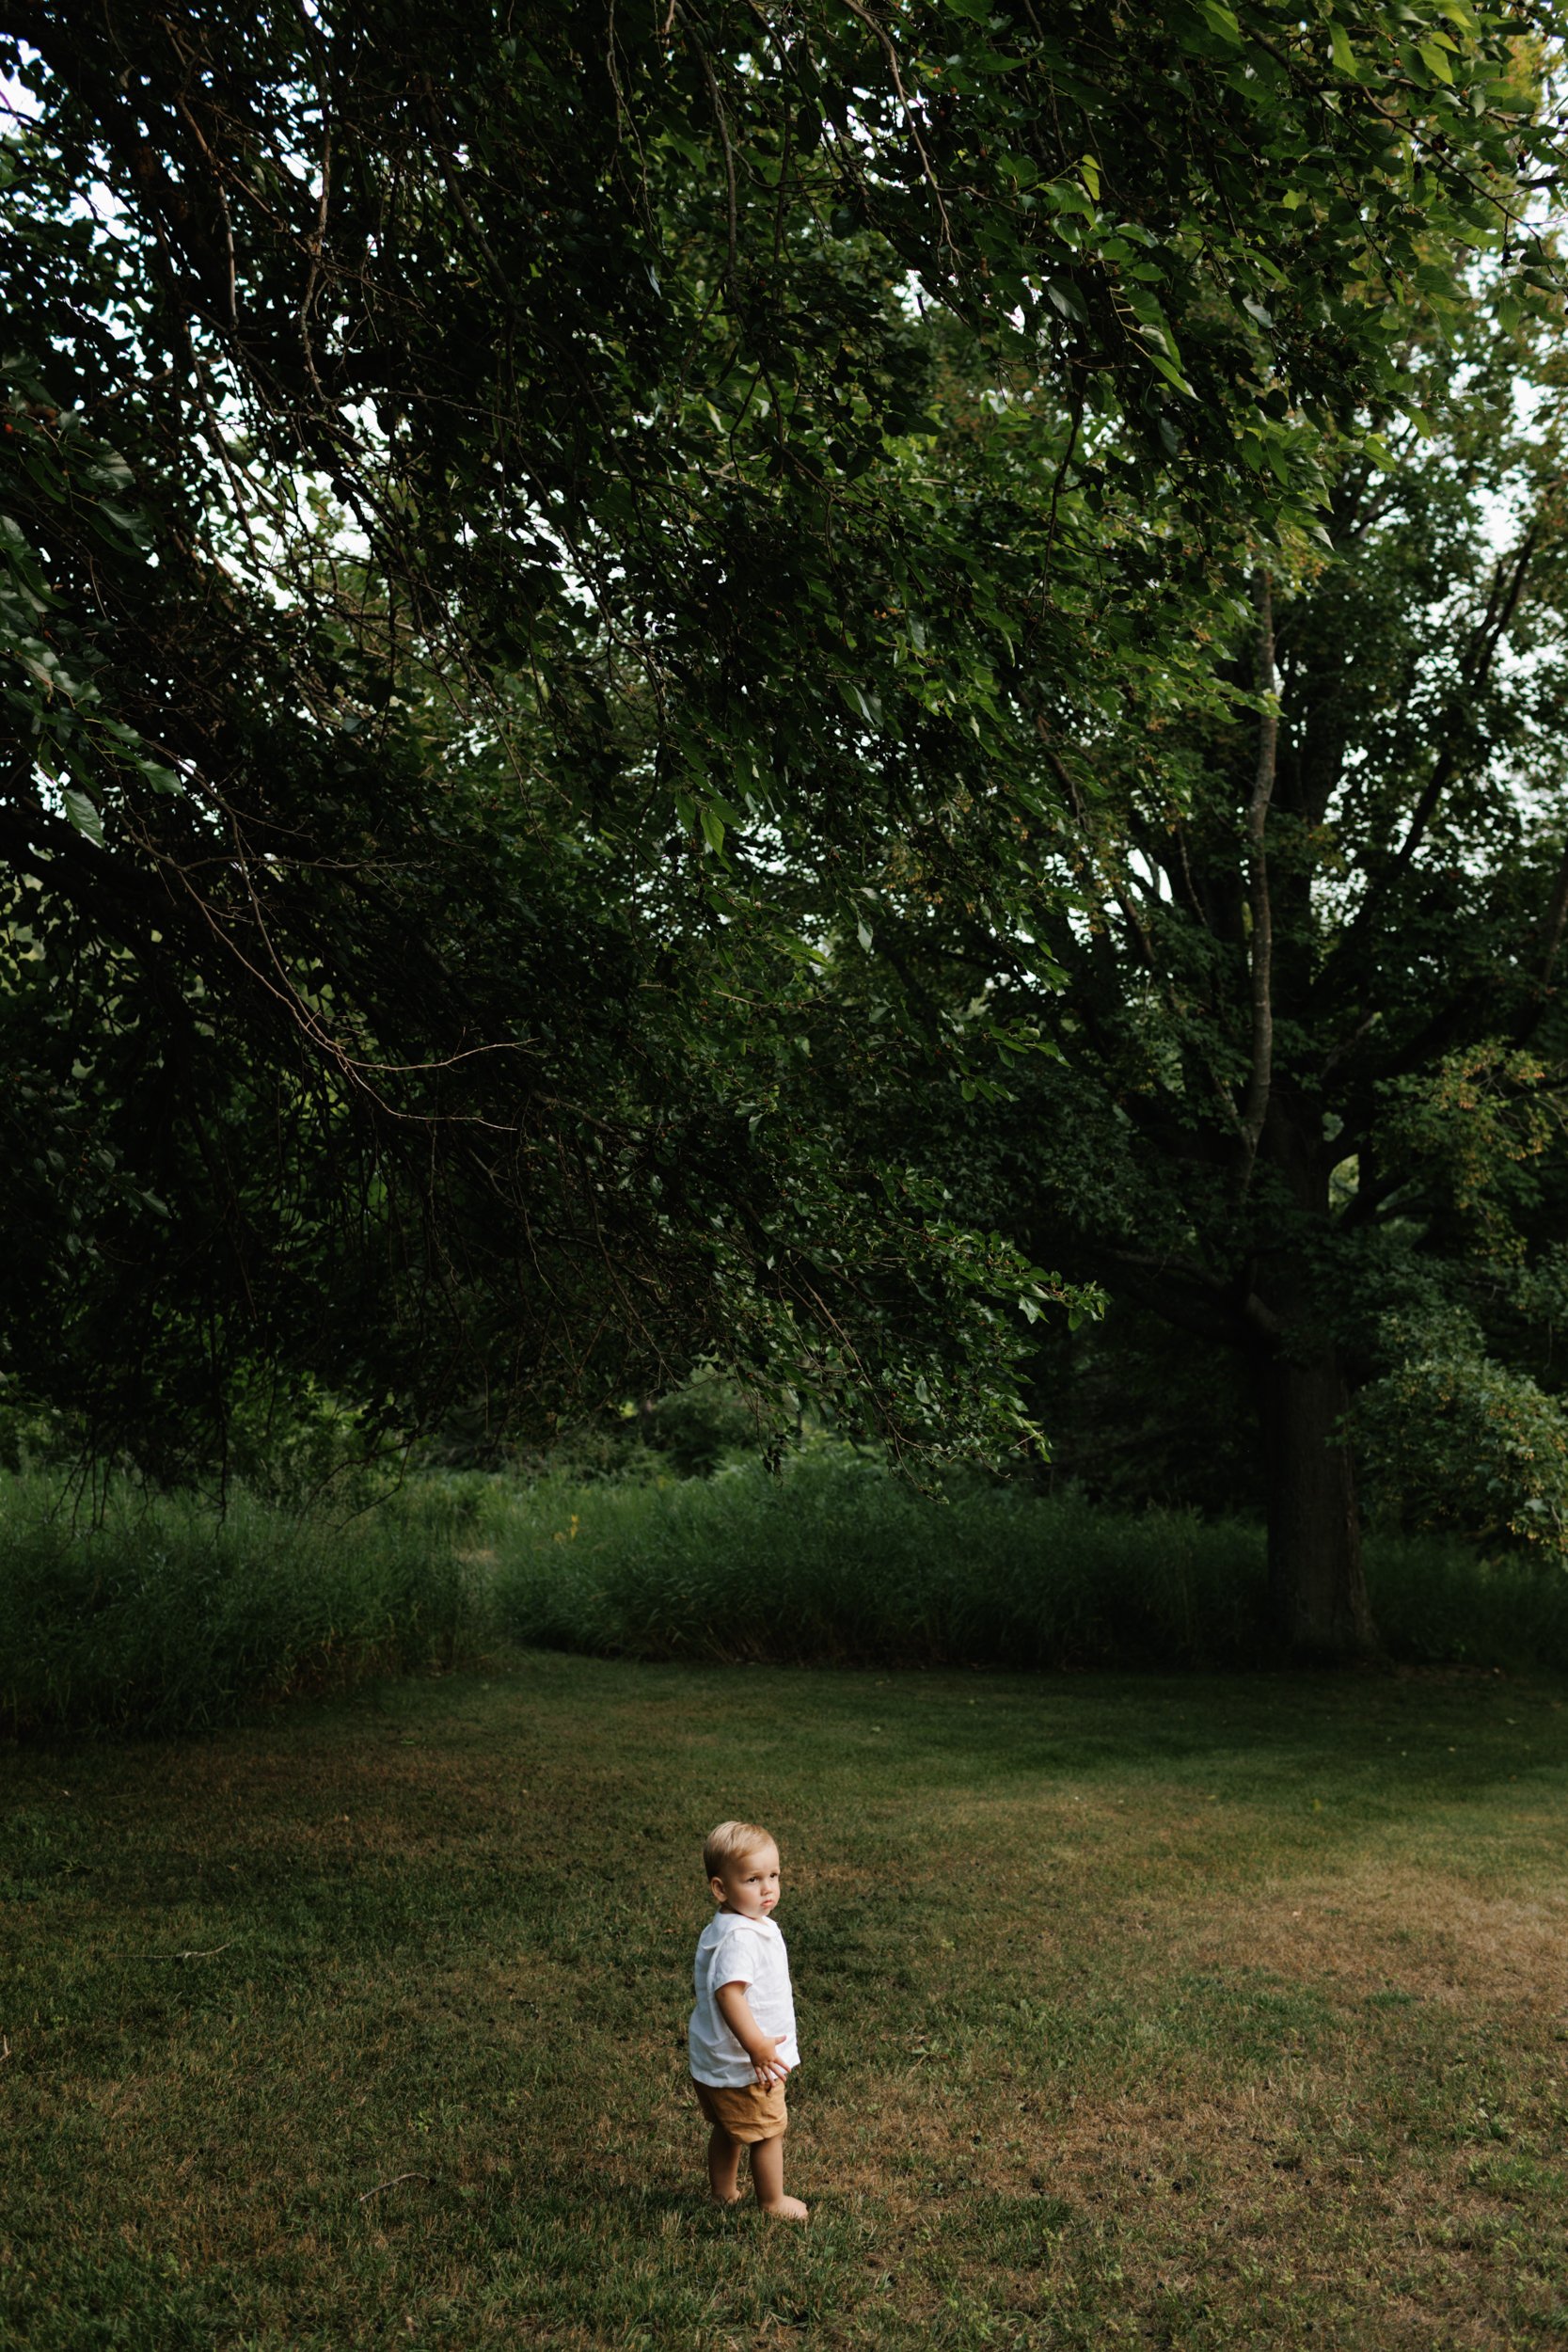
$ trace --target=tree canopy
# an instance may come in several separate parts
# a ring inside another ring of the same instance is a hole
[[[1179,706],[1201,672],[1191,609],[1243,570],[1298,567],[1366,431],[1419,405],[1406,359],[1414,324],[1459,304],[1481,254],[1524,305],[1547,300],[1549,257],[1528,212],[1554,150],[1537,96],[1546,21],[1484,8],[1057,9],[962,0],[778,7],[263,9],[19,0],[0,9],[0,60],[29,99],[5,148],[7,760],[0,836],[9,875],[10,1145],[39,1279],[12,1282],[10,1376],[174,1460],[202,1396],[214,1427],[244,1360],[277,1360],[417,1413],[459,1390],[555,1411],[569,1394],[726,1352],[762,1381],[813,1381],[905,1442],[994,1441],[1016,1426],[1017,1316],[1054,1285],[921,1184],[906,1136],[863,1153],[860,1099],[896,1096],[931,1036],[982,1098],[1046,1035],[1074,884],[1018,844],[1121,784],[1071,766],[1085,710]],[[894,943],[900,898],[974,911],[988,936],[1035,940],[1037,993],[936,1009],[898,982],[865,1024],[838,974]]]
[[[1568,1070],[1559,989],[1568,897],[1562,382],[1559,342],[1481,297],[1410,341],[1405,364],[1423,399],[1423,425],[1343,465],[1325,513],[1335,554],[1216,569],[1186,609],[1192,673],[1177,695],[1172,666],[1113,665],[1114,701],[1041,739],[1038,814],[1017,855],[1039,875],[1034,934],[1049,971],[974,910],[900,905],[895,959],[925,990],[960,1003],[987,986],[1016,1032],[1037,1021],[1054,1052],[1021,1064],[1006,1097],[952,1108],[934,1161],[1019,1239],[1199,1341],[1240,1353],[1258,1414],[1280,1613],[1306,1645],[1327,1650],[1368,1644],[1352,1463],[1353,1391],[1375,1475],[1430,1487],[1435,1451],[1463,1448],[1447,1491],[1472,1485],[1464,1524],[1529,1537],[1554,1534],[1556,1438],[1535,1385],[1560,1308],[1560,1220]],[[1540,1444],[1540,1472],[1503,1470]]]

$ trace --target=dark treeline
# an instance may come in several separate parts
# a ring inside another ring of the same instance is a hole
[[[776,1442],[807,1412],[933,1469],[962,1456],[1081,1481],[1091,1492],[1264,1514],[1277,1625],[1320,1655],[1370,1645],[1354,1458],[1382,1510],[1512,1543],[1557,1542],[1560,1096],[1561,472],[1548,11],[1250,7],[797,6],[240,8],[0,0],[0,61],[20,95],[4,149],[3,694],[4,1404],[13,1440],[187,1483],[423,1436],[450,1459],[486,1459],[721,1373]]]

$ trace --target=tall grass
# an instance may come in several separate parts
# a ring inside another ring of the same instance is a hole
[[[1111,1514],[1077,1500],[977,1486],[936,1502],[847,1454],[801,1457],[777,1478],[752,1464],[709,1478],[660,1483],[428,1479],[345,1525],[239,1498],[221,1522],[190,1500],[118,1495],[101,1526],[73,1525],[56,1488],[36,1480],[0,1480],[0,1736],[87,1730],[170,1732],[230,1721],[252,1705],[450,1661],[458,1646],[491,1639],[642,1659],[1047,1668],[1258,1666],[1274,1662],[1261,1531],[1179,1513]],[[1390,1657],[1416,1661],[1568,1670],[1568,1575],[1552,1563],[1517,1555],[1488,1563],[1453,1542],[1378,1537],[1368,1546],[1373,1608]]]
[[[230,1720],[251,1704],[450,1660],[467,1610],[467,1577],[454,1547],[451,1505],[435,1488],[342,1525],[238,1497],[221,1520],[192,1499],[116,1493],[101,1524],[74,1522],[55,1485],[33,1477],[0,1480],[0,1731],[18,1736],[62,1730],[175,1731]]]
[[[923,1497],[872,1465],[829,1456],[799,1459],[779,1478],[753,1465],[666,1487],[593,1486],[572,1491],[543,1482],[500,1515],[491,1538],[498,1556],[495,1596],[506,1629],[521,1642],[647,1657],[1003,1666],[1022,1669],[1067,1665],[1221,1662],[1267,1648],[1263,1553],[1258,1534],[1238,1524],[1204,1526],[1183,1514],[1112,1517],[1079,1501],[1044,1499],[1018,1488],[974,1488],[944,1503]]]
[[[1253,1666],[1273,1660],[1262,1531],[1242,1522],[1204,1522],[1186,1513],[1110,1514],[1073,1497],[1048,1498],[1011,1488],[972,1488],[945,1503],[918,1496],[874,1467],[838,1456],[806,1456],[774,1478],[755,1465],[665,1486],[541,1483],[492,1498],[486,1539],[496,1553],[494,1598],[505,1629],[521,1643],[647,1658],[997,1666],[1023,1669],[1122,1665]],[[1369,1577],[1384,1643],[1396,1660],[1568,1667],[1568,1576],[1548,1563],[1519,1557],[1486,1564],[1456,1542],[1383,1537],[1369,1542]]]

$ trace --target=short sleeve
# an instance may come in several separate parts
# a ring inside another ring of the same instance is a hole
[[[728,1983],[752,1984],[757,1973],[752,1938],[738,1931],[727,1934],[715,1946],[709,1961],[708,1982],[710,1993]]]

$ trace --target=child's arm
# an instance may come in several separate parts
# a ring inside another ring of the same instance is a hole
[[[787,2079],[788,2069],[776,2055],[785,2037],[764,2037],[753,2017],[743,1981],[736,1981],[715,1988],[714,1998],[720,2011],[751,2059],[758,2083],[764,2087]]]

